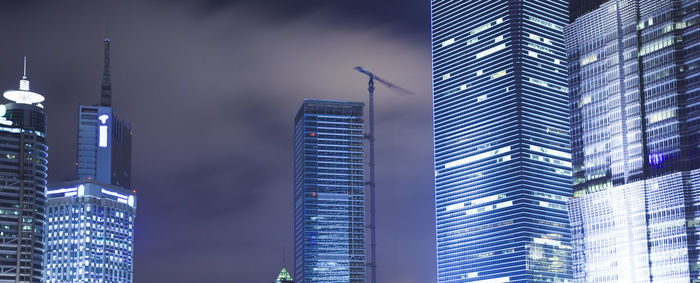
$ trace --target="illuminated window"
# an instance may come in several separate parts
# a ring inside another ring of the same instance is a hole
[[[99,126],[99,146],[102,147],[107,147],[108,145],[107,138],[108,140],[108,127],[106,126]]]
[[[442,47],[445,47],[454,43],[455,42],[455,38],[450,38],[452,39],[447,40],[442,43]]]
[[[506,44],[500,44],[500,45],[490,48],[484,51],[480,52],[476,54],[476,59],[478,59],[484,57],[502,50],[506,48]]]

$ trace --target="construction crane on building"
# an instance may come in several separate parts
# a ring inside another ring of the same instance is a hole
[[[375,140],[374,129],[374,82],[377,81],[389,88],[404,94],[414,94],[412,92],[397,86],[394,84],[380,78],[373,73],[362,67],[359,66],[354,69],[370,77],[369,78],[368,86],[369,96],[369,134],[364,137],[369,140],[370,156],[369,166],[370,168],[369,175],[370,180],[365,183],[369,185],[370,195],[370,224],[366,227],[370,229],[371,234],[370,238],[371,258],[371,262],[367,264],[371,269],[371,283],[376,283],[376,246],[375,203],[375,167],[374,144]]]

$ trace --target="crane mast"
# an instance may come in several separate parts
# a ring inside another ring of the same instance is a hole
[[[374,123],[374,92],[375,88],[374,84],[375,80],[386,86],[387,88],[391,88],[406,94],[412,94],[412,92],[408,91],[380,78],[373,73],[359,66],[354,69],[364,74],[369,77],[368,85],[369,97],[369,134],[364,136],[369,142],[369,178],[370,180],[365,183],[369,186],[370,196],[370,223],[367,227],[370,231],[370,239],[371,261],[368,265],[371,270],[371,283],[376,283],[376,234],[375,211],[375,146]]]

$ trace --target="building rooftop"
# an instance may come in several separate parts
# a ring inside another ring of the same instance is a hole
[[[291,276],[287,271],[286,268],[282,268],[282,269],[277,278],[275,282],[276,283],[293,282],[293,278]]]

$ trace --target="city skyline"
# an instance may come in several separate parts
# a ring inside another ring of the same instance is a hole
[[[496,283],[513,282],[654,281],[700,279],[697,243],[700,232],[700,171],[694,163],[700,157],[697,82],[700,0],[496,0],[492,1],[424,0],[310,0],[297,3],[281,0],[154,0],[94,1],[80,0],[71,2],[20,1],[0,4],[0,34],[7,42],[0,53],[0,86],[9,100],[0,105],[2,138],[0,236],[6,250],[0,264],[0,282],[38,282],[42,273],[50,281],[110,279],[141,282],[283,282],[370,282],[370,275],[386,283],[461,282]],[[376,104],[367,102],[367,73],[363,66],[401,86],[372,87]],[[376,224],[371,216],[368,187],[376,185]],[[397,100],[394,94],[404,88],[416,95]],[[376,183],[374,179],[374,152],[367,144],[376,138]]]
[[[427,3],[397,1],[375,7],[397,5],[419,7],[388,18],[377,12],[364,12],[364,2],[350,4],[318,1],[305,7],[319,6],[308,11],[267,9],[263,7],[244,8],[253,1],[210,8],[200,2],[169,5],[156,1],[111,3],[109,21],[114,107],[119,115],[133,124],[133,183],[139,197],[135,247],[135,280],[148,282],[188,280],[257,282],[278,276],[283,250],[287,247],[287,270],[292,261],[291,172],[291,118],[304,98],[367,101],[367,78],[353,69],[358,64],[390,77],[392,81],[421,95],[398,100],[385,89],[376,89],[377,169],[377,239],[380,262],[378,281],[424,282],[433,280],[433,249],[433,235],[430,104],[429,55],[426,21],[415,23],[420,16],[427,20]],[[34,90],[46,94],[50,141],[49,182],[61,182],[74,176],[78,104],[98,103],[103,71],[104,6],[97,2],[51,3],[2,4],[0,34],[20,39],[0,53],[0,85],[14,89],[21,74],[21,57],[27,55]],[[11,27],[17,23],[24,23],[20,33]],[[340,19],[348,20],[349,26],[336,21]],[[347,6],[358,6],[346,13]],[[288,16],[279,18],[280,10]]]

